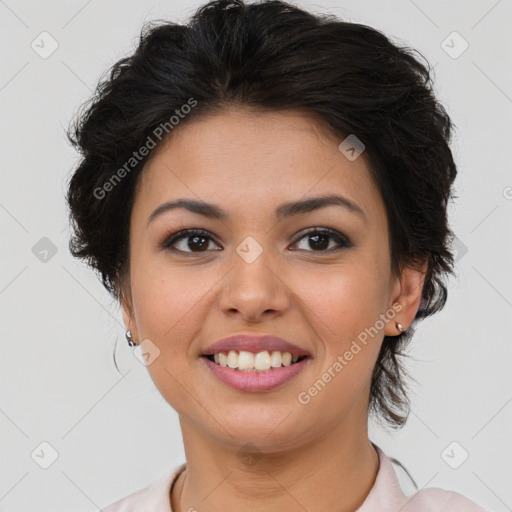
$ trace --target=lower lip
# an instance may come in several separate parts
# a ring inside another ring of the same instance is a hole
[[[272,390],[284,384],[300,373],[311,358],[307,357],[301,361],[286,367],[282,367],[264,372],[247,372],[236,370],[218,365],[207,358],[208,357],[200,357],[217,378],[225,384],[237,390],[252,392],[267,391]]]

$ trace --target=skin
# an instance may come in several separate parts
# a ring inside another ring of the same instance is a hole
[[[172,489],[171,504],[175,512],[197,511],[353,511],[362,504],[373,485],[379,466],[378,456],[368,438],[367,413],[371,376],[384,335],[397,336],[396,321],[408,328],[418,310],[425,272],[406,267],[400,277],[391,275],[386,211],[381,195],[371,179],[364,154],[351,162],[338,149],[339,140],[315,118],[299,112],[260,112],[243,107],[230,107],[220,113],[179,124],[146,164],[138,184],[131,217],[129,287],[122,301],[123,320],[137,342],[149,339],[161,352],[147,368],[162,396],[179,414],[188,467]],[[266,392],[242,392],[226,386],[210,373],[199,355],[208,344],[234,333],[269,333],[285,338],[310,351],[313,357],[302,372],[282,387]],[[299,393],[308,389],[345,352],[361,332],[398,302],[403,308],[306,406],[297,400]],[[343,195],[361,207],[367,220],[339,206],[331,206],[280,220],[275,219],[275,209],[284,202],[333,193]],[[198,199],[216,204],[228,212],[227,220],[210,219],[184,209],[169,210],[147,224],[151,212],[162,203],[180,198]],[[209,250],[191,249],[186,237],[174,245],[186,253],[158,247],[169,235],[185,228],[202,228],[212,235],[201,243]],[[310,228],[329,227],[348,237],[353,245],[345,248],[330,237],[323,248],[302,233]],[[253,263],[247,263],[235,250],[248,235],[254,238],[264,251]]]

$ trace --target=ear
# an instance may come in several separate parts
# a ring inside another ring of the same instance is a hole
[[[126,329],[131,331],[131,334],[134,341],[136,341],[139,339],[135,321],[134,317],[133,306],[133,300],[130,289],[126,290],[124,287],[119,287],[119,300],[121,308],[123,321]],[[127,293],[130,294],[128,297]],[[116,282],[119,283],[119,280]]]
[[[387,322],[385,330],[385,335],[390,336],[396,336],[401,333],[396,327],[397,322],[402,324],[404,332],[411,325],[417,313],[421,299],[426,273],[428,266],[428,260],[424,260],[420,269],[409,266],[404,268],[400,276],[395,278],[393,286],[393,291],[390,297],[390,302],[388,306],[391,309],[394,303],[396,314],[392,322]],[[396,303],[400,304],[401,308],[399,312]]]

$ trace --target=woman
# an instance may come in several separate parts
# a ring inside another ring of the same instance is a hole
[[[69,183],[68,200],[75,233],[69,246],[74,256],[86,259],[100,274],[104,285],[121,304],[128,344],[135,346],[162,396],[179,414],[187,462],[148,486],[103,508],[106,512],[263,511],[480,511],[484,510],[460,494],[428,488],[405,498],[387,455],[368,439],[368,413],[398,428],[407,421],[408,401],[399,354],[412,337],[414,322],[441,310],[447,298],[443,277],[454,271],[446,209],[457,170],[449,146],[452,123],[432,92],[429,70],[408,49],[396,47],[382,33],[363,25],[318,17],[278,0],[246,5],[242,1],[222,0],[205,4],[186,26],[169,23],[145,27],[135,54],[118,62],[96,91],[96,96],[70,132],[70,139],[84,156]]]

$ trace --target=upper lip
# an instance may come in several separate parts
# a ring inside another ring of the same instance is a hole
[[[293,355],[304,356],[311,356],[309,351],[281,338],[271,335],[237,334],[219,340],[208,346],[203,350],[202,355],[210,355],[222,352],[228,352],[231,350],[241,351],[242,350],[256,353],[264,351],[272,351],[289,352]]]

